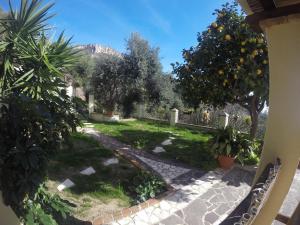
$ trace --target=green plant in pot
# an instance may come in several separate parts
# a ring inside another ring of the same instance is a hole
[[[233,165],[236,158],[243,165],[246,161],[246,163],[255,164],[257,163],[259,159],[258,155],[259,155],[260,144],[255,140],[250,140],[247,134],[243,134],[240,132],[229,126],[228,128],[218,130],[213,142],[212,150],[213,150],[218,160],[220,167],[226,169],[230,169]]]
[[[237,137],[237,131],[231,127],[227,127],[226,129],[219,129],[214,139],[213,140],[214,145],[213,143],[212,149],[216,155],[217,158],[220,166],[225,169],[230,169],[233,165],[236,157],[238,153],[238,149],[235,145],[235,144]]]

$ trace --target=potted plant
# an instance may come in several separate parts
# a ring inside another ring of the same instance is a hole
[[[224,129],[219,129],[213,141],[214,143],[212,148],[217,158],[219,164],[221,168],[226,169],[230,169],[234,164],[235,159],[238,153],[238,151],[235,145],[234,144],[236,139],[237,133],[238,132],[231,127],[228,127]]]
[[[106,111],[106,116],[111,117],[109,118],[113,117],[114,113],[112,110],[108,110],[110,111]]]
[[[247,134],[243,134],[230,126],[224,129],[219,129],[214,139],[213,140],[213,144],[212,149],[214,152],[221,168],[226,169],[230,169],[234,164],[235,159],[238,159],[241,164],[243,165],[245,161],[249,160],[249,158],[255,154],[256,156],[260,146],[257,141],[248,139]],[[258,160],[258,155],[257,158]]]

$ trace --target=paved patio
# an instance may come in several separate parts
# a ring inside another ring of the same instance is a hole
[[[135,214],[117,221],[114,221],[111,225],[198,225],[216,225],[225,219],[236,206],[240,203],[250,190],[251,182],[255,174],[240,168],[235,168],[229,171],[217,170],[206,173],[202,171],[179,164],[171,161],[163,160],[157,156],[135,149],[112,138],[102,134],[96,131],[92,128],[85,128],[83,131],[98,140],[105,147],[119,152],[128,156],[142,164],[147,168],[155,173],[159,174],[169,185],[173,187],[175,191],[167,196],[157,204],[142,210]]]

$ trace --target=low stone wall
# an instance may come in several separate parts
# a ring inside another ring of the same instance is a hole
[[[163,123],[165,124],[169,124],[169,121],[167,120],[163,120],[155,118],[139,118],[139,120],[149,121]]]
[[[118,115],[113,115],[112,117],[108,117],[108,116],[98,113],[91,113],[90,116],[91,119],[98,122],[116,122],[120,121],[120,116]]]

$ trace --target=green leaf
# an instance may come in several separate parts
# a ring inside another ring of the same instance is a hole
[[[229,156],[231,155],[231,151],[232,149],[230,145],[228,144],[226,147],[226,155]]]
[[[37,223],[35,223],[34,216],[32,211],[30,211],[26,216],[26,225],[40,225]]]
[[[24,84],[26,80],[28,82],[34,75],[34,69],[31,69],[31,70],[27,72],[16,81],[14,82],[13,86],[18,86],[18,85],[20,86],[21,81],[23,85]]]

